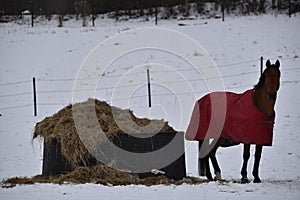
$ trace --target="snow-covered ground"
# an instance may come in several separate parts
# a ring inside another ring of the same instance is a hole
[[[218,19],[202,19],[183,21],[172,20],[159,22],[158,26],[178,31],[192,38],[203,46],[214,60],[217,65],[226,89],[235,92],[241,92],[251,87],[258,81],[260,60],[261,56],[274,62],[278,58],[281,62],[281,85],[276,106],[276,119],[273,146],[264,148],[261,163],[260,174],[263,182],[259,184],[218,183],[214,182],[197,185],[165,186],[161,185],[149,187],[142,186],[110,187],[92,184],[79,185],[67,184],[62,185],[40,184],[25,186],[18,186],[8,189],[0,188],[0,199],[97,199],[131,199],[135,198],[152,199],[180,199],[184,198],[195,199],[298,199],[300,195],[300,155],[299,151],[300,97],[299,93],[300,71],[300,16],[268,15],[259,16],[227,17],[225,23]],[[121,22],[98,18],[95,27],[81,27],[81,22],[73,20],[67,21],[64,28],[57,28],[57,21],[41,22],[32,28],[28,25],[20,25],[12,23],[0,24],[0,115],[0,179],[16,176],[32,176],[41,173],[42,159],[42,141],[31,141],[33,129],[36,123],[72,102],[72,91],[77,72],[85,58],[94,47],[106,39],[123,31],[137,28],[154,26],[154,22],[139,19]],[[151,63],[159,63],[173,67],[185,76],[191,76],[188,80],[197,92],[195,96],[199,98],[208,91],[203,81],[196,79],[186,70],[189,66],[177,57],[158,51],[141,51],[124,56],[112,64],[105,74],[106,80],[97,87],[96,97],[102,100],[110,101],[113,86],[120,76],[136,66]],[[222,171],[223,178],[227,180],[238,179],[242,162],[242,144],[240,146],[219,150],[217,155]],[[170,91],[153,86],[153,103],[162,105],[166,111],[165,119],[176,129],[183,130],[188,124],[179,125],[180,119],[171,112],[178,110],[178,103],[175,97],[169,94],[163,96]],[[136,115],[149,117],[145,85],[135,92],[129,106]],[[186,161],[188,175],[197,176],[197,143],[186,143]],[[38,104],[38,116],[33,118],[32,93],[32,76],[37,78]],[[253,162],[252,156],[247,170],[251,173]],[[133,76],[132,82],[140,77]],[[119,102],[113,102],[116,106]]]

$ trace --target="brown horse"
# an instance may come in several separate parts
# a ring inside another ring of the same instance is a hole
[[[215,138],[209,145],[209,140],[199,140],[199,156],[200,154],[200,148],[205,148],[205,146],[210,150],[208,154],[203,158],[199,158],[199,175],[205,175],[209,180],[221,180],[221,171],[216,158],[216,152],[219,147],[226,147],[236,145],[240,143],[244,143],[243,162],[242,171],[241,169],[242,180],[241,178],[242,183],[248,183],[247,172],[247,167],[248,161],[250,157],[250,144],[256,144],[255,157],[254,165],[252,173],[254,177],[254,182],[257,183],[261,182],[259,175],[259,165],[261,157],[262,152],[263,144],[258,144],[252,141],[253,142],[236,141],[231,140],[227,137],[221,137],[224,135],[221,134],[220,138]],[[280,62],[277,60],[275,64],[271,64],[269,60],[266,63],[266,68],[263,73],[259,80],[258,84],[254,86],[253,92],[251,93],[252,97],[252,104],[264,115],[270,119],[272,118],[274,121],[275,115],[274,107],[275,105],[276,99],[280,84]],[[209,161],[210,157],[216,175],[214,179],[212,177],[210,170]],[[266,123],[273,123],[272,121],[266,121]],[[271,130],[273,135],[273,124],[272,125]],[[270,135],[268,132],[264,135]],[[272,144],[272,136],[271,139],[271,143],[267,145]],[[211,148],[208,146],[214,146]]]

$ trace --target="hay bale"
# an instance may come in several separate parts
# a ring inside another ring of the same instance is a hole
[[[86,166],[87,161],[91,159],[92,156],[82,143],[77,131],[78,125],[84,132],[85,144],[87,143],[91,146],[97,146],[103,140],[107,138],[112,138],[117,135],[127,133],[127,134],[150,133],[156,131],[154,127],[163,127],[158,132],[175,132],[173,128],[168,125],[168,123],[161,120],[152,120],[144,118],[139,118],[135,117],[132,111],[127,109],[122,109],[111,106],[105,102],[94,99],[89,99],[85,102],[79,103],[65,107],[52,116],[47,118],[36,124],[33,135],[33,139],[37,138],[38,136],[43,137],[46,142],[48,141],[57,140],[61,145],[61,150],[63,155],[71,166],[74,169],[80,166]],[[76,116],[76,125],[74,121],[74,112]],[[99,130],[99,124],[102,130]]]

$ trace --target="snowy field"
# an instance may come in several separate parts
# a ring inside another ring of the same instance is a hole
[[[242,145],[225,149],[219,149],[217,155],[222,171],[222,176],[230,182],[212,182],[198,185],[167,186],[161,185],[149,187],[143,186],[123,186],[111,187],[93,184],[75,185],[67,183],[63,185],[41,184],[18,186],[8,189],[0,188],[0,199],[132,199],[136,198],[151,199],[255,199],[300,199],[300,150],[299,145],[300,103],[300,16],[268,15],[259,16],[227,17],[223,23],[220,19],[201,19],[181,21],[176,20],[160,21],[158,27],[175,30],[192,38],[203,46],[218,66],[226,90],[241,92],[252,87],[258,80],[260,72],[259,68],[261,56],[274,62],[279,59],[281,63],[281,84],[276,105],[276,122],[274,132],[273,147],[264,147],[260,168],[261,184],[251,183],[244,185],[229,181],[240,178],[240,170],[242,163]],[[0,24],[0,127],[0,179],[18,176],[33,176],[41,173],[42,165],[42,141],[31,141],[34,124],[51,115],[72,102],[72,92],[77,72],[86,57],[92,49],[107,38],[127,30],[154,26],[154,20],[146,21],[139,19],[119,22],[109,19],[98,18],[95,27],[81,27],[81,21],[68,20],[61,29],[57,27],[57,21],[46,21],[38,23],[33,27],[12,23]],[[118,101],[111,102],[110,98],[115,84],[121,76],[135,66],[156,63],[171,66],[185,76],[191,77],[187,80],[197,92],[193,95],[199,98],[208,92],[203,80],[199,80],[189,73],[188,64],[177,58],[164,52],[147,50],[129,54],[114,62],[103,75],[104,79],[96,90],[95,97],[118,106]],[[164,117],[175,129],[184,131],[187,124],[180,124],[180,116],[171,112],[177,112],[178,104],[175,94],[158,86],[153,86],[153,103],[164,108]],[[160,116],[159,108],[149,113],[147,102],[146,84],[133,94],[128,106],[137,116],[154,117],[156,112]],[[197,143],[186,142],[186,162],[188,175],[197,177]],[[33,117],[32,77],[37,78],[38,116]],[[248,172],[250,180],[254,156],[250,157]],[[134,82],[141,77],[135,74],[129,82]],[[140,74],[144,80],[146,74]]]

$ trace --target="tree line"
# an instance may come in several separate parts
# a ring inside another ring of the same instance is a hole
[[[188,15],[188,10],[193,2],[196,6],[198,13],[203,12],[205,3],[214,3],[216,7],[224,5],[224,9],[228,12],[237,9],[242,9],[242,12],[264,12],[266,8],[266,5],[271,5],[271,8],[276,9],[287,9],[290,5],[292,10],[295,12],[300,10],[299,5],[300,4],[298,0],[0,0],[0,13],[3,15],[18,15],[25,10],[33,11],[36,15],[71,14],[83,15],[107,13],[114,12],[116,17],[125,13],[128,15],[137,15],[142,16],[146,14],[153,14],[155,8],[160,7],[166,8],[166,11],[170,13],[174,13],[173,7],[176,5],[182,13]]]

